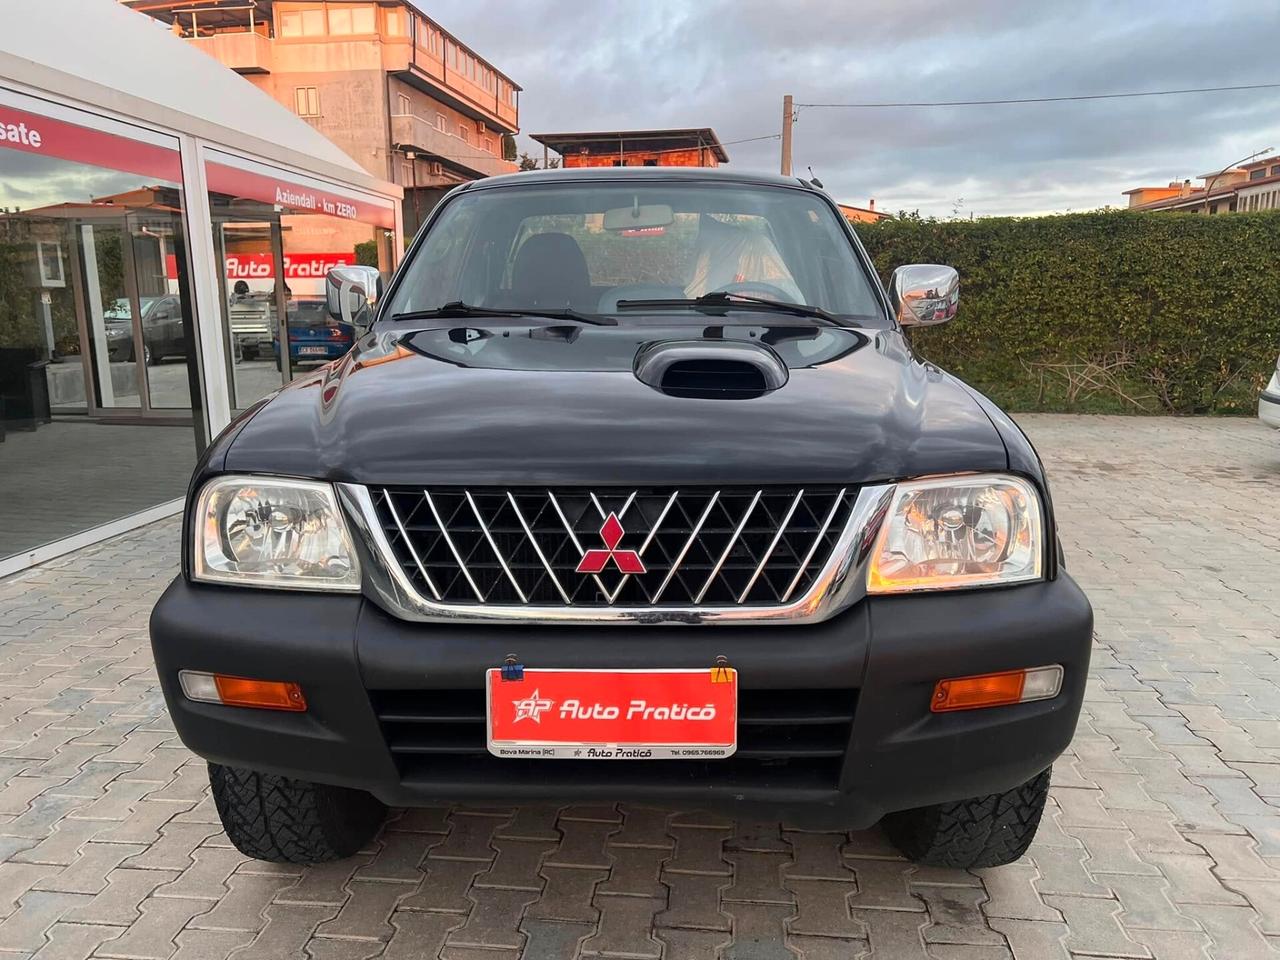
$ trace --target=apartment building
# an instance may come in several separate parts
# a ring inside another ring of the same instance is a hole
[[[1128,208],[1139,210],[1177,210],[1208,213],[1249,212],[1267,209],[1280,209],[1280,159],[1265,158],[1219,171],[1199,175],[1200,185],[1193,185],[1190,179],[1170,182],[1168,186],[1140,187],[1123,192],[1128,198]]]
[[[457,183],[515,171],[512,135],[519,131],[519,85],[407,0],[123,0],[128,6],[171,26],[174,32],[240,74],[300,116],[333,141],[373,175],[404,187],[404,227],[410,234],[443,193]]]
[[[559,152],[563,167],[626,166],[658,166],[715,167],[728,162],[728,154],[712,128],[676,129],[532,134],[531,139],[542,144],[546,150]]]

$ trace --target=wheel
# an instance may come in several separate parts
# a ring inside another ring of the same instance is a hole
[[[208,769],[216,807],[227,836],[241,853],[260,860],[285,863],[316,864],[352,856],[376,833],[386,814],[385,805],[364,791],[326,785],[210,763]]]
[[[144,344],[143,357],[145,366],[152,366],[159,362],[159,358],[153,354],[149,345]]]
[[[885,818],[884,825],[890,839],[909,859],[929,865],[961,869],[998,866],[1014,862],[1026,851],[1036,833],[1048,793],[1051,769],[1047,769],[1022,785],[1003,793],[924,807],[892,814]]]

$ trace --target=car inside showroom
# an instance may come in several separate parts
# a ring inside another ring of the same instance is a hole
[[[7,573],[177,510],[193,466],[208,441],[235,416],[306,368],[346,352],[354,333],[324,310],[324,276],[333,267],[364,263],[388,276],[403,245],[399,187],[375,178],[306,123],[240,77],[138,14],[112,4],[77,5],[78,30],[54,35],[17,16],[0,36],[0,573]],[[132,58],[114,56],[120,48],[138,51]]]

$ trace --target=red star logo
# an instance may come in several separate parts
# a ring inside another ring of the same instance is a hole
[[[611,512],[602,526],[599,533],[607,549],[593,549],[587,550],[577,568],[577,573],[592,574],[601,573],[612,560],[618,570],[625,574],[645,574],[646,569],[638,553],[633,550],[618,550],[617,546],[626,532],[616,514]]]

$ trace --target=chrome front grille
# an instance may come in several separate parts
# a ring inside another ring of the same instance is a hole
[[[376,521],[394,561],[413,590],[429,601],[454,607],[625,608],[780,607],[804,597],[823,572],[850,521],[858,491],[851,487],[822,486],[806,488],[512,488],[368,488]]]

